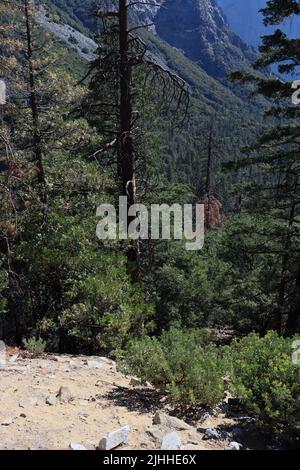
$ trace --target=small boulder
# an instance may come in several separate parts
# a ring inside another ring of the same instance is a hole
[[[133,378],[135,377],[131,378],[129,385],[133,387],[137,387],[141,386],[141,380],[137,378]]]
[[[19,357],[19,354],[15,354],[9,358],[9,363],[12,363],[16,362]]]
[[[56,395],[52,394],[50,395],[46,398],[46,404],[50,405],[51,406],[55,406],[57,404],[57,400]]]
[[[157,425],[161,425],[177,431],[189,430],[192,428],[188,424],[181,420],[175,417],[171,416],[168,415],[164,413],[156,412],[153,418],[153,424]]]
[[[121,428],[108,434],[106,437],[102,438],[99,444],[99,450],[110,450],[115,448],[121,445],[122,444],[126,444],[128,443],[130,428],[129,426],[125,426]]]
[[[24,408],[24,409],[29,407],[31,406],[35,406],[37,403],[37,399],[30,397],[31,398],[26,398],[19,401],[19,407]]]
[[[69,445],[69,449],[76,451],[87,450],[83,445],[71,442]]]
[[[240,444],[236,442],[232,441],[234,442],[232,442],[227,446],[226,450],[229,451],[239,451],[240,449]]]
[[[164,436],[161,446],[161,450],[180,450],[181,448],[181,441],[179,437],[175,431]]]

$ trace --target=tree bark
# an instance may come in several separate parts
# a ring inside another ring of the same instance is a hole
[[[129,44],[128,21],[128,9],[127,0],[119,0],[119,42],[120,64],[119,68],[120,76],[120,124],[119,147],[119,165],[121,176],[121,194],[127,197],[127,205],[128,209],[135,203],[136,195],[135,158],[134,145],[132,131],[133,114],[132,97],[132,65],[130,59]],[[138,267],[139,255],[138,243],[133,242],[127,251],[128,266],[133,283],[139,281],[139,271]],[[130,224],[134,217],[128,217],[127,230]]]
[[[37,178],[39,186],[40,198],[42,203],[46,204],[45,179],[45,175],[43,163],[42,138],[41,137],[39,113],[36,89],[35,75],[32,40],[32,31],[30,21],[31,15],[30,6],[30,0],[24,0],[24,9],[26,24],[27,52],[27,58],[29,78],[30,104],[33,124],[32,133],[36,167],[37,167]]]

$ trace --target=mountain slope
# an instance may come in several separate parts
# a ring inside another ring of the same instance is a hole
[[[159,62],[177,73],[188,83],[191,93],[191,103],[189,113],[189,118],[179,132],[173,129],[164,132],[163,144],[164,150],[162,157],[164,171],[168,178],[195,186],[205,173],[203,169],[207,156],[207,146],[208,124],[213,117],[215,131],[215,137],[218,143],[220,158],[216,165],[220,168],[222,161],[239,159],[240,147],[250,142],[260,122],[260,117],[261,104],[254,104],[248,101],[247,97],[237,88],[230,88],[226,82],[222,83],[190,59],[177,48],[171,46],[158,35],[146,30],[139,30],[150,51]],[[80,32],[86,29],[87,23],[75,5],[74,14],[71,5],[77,0],[53,0],[48,2],[44,0],[44,3],[51,3],[51,10],[55,20],[63,24],[69,19]],[[224,176],[222,184],[222,195],[229,189],[228,176]],[[61,7],[55,7],[54,3],[59,3]],[[217,49],[215,49],[216,58],[218,58]],[[164,126],[169,127],[168,121]],[[93,36],[92,32],[87,33]]]

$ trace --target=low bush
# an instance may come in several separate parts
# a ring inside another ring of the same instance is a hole
[[[217,348],[210,341],[210,334],[205,330],[180,330],[174,328],[162,334],[160,338],[148,337],[142,340],[130,342],[118,361],[120,369],[124,372],[135,374],[142,379],[149,381],[158,388],[168,393],[171,402],[178,404],[183,407],[194,405],[212,406],[218,403],[222,398],[224,391],[223,377],[224,373],[224,365],[222,360],[219,356]]]
[[[300,424],[300,366],[293,358],[293,344],[298,338],[285,339],[272,331],[262,338],[253,333],[240,340],[235,340],[229,347],[225,348],[230,367],[231,387],[232,393],[242,401],[248,411],[257,417],[259,422],[272,429],[280,432],[295,431]]]

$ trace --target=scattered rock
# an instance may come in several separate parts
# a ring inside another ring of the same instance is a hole
[[[220,432],[216,429],[208,428],[208,430],[207,428],[203,437],[203,440],[217,440],[221,438],[221,436]]]
[[[187,442],[187,443],[195,446],[199,445],[199,442],[195,440],[191,439],[190,438]]]
[[[151,427],[147,427],[145,431],[154,441],[158,441],[161,442],[163,438],[163,433],[158,429]]]
[[[103,363],[102,365],[101,361],[93,360],[87,360],[86,363],[89,368],[100,369],[103,367]]]
[[[55,406],[57,404],[57,400],[56,395],[52,394],[50,395],[46,398],[46,404],[50,405],[51,406]]]
[[[10,426],[17,418],[17,416],[12,416],[8,417],[2,422],[1,423],[2,426]]]
[[[176,417],[170,416],[164,413],[156,412],[153,418],[153,424],[157,425],[161,425],[178,431],[189,430],[191,429],[191,426]]]
[[[234,442],[232,442],[227,446],[226,450],[229,451],[239,451],[241,446],[240,445],[239,443],[232,441]]]
[[[62,386],[61,386],[57,394],[57,397],[61,403],[68,403],[72,399],[72,395],[68,387]]]
[[[9,362],[12,363],[16,362],[17,358],[18,360],[19,354],[15,354],[9,358]]]
[[[69,449],[76,451],[87,450],[83,445],[71,442],[69,445]]]
[[[180,450],[181,448],[181,441],[179,437],[176,432],[173,432],[166,435],[165,436],[162,441],[161,448],[161,450]]]
[[[115,448],[122,444],[126,444],[128,443],[130,428],[129,426],[127,426],[120,428],[120,429],[110,433],[100,441],[99,446],[99,450],[110,450]]]
[[[24,409],[29,407],[31,406],[35,406],[37,403],[37,399],[36,399],[32,397],[28,398],[20,400],[19,405],[19,407],[24,408]]]
[[[133,387],[137,387],[141,386],[141,380],[137,378],[131,378],[129,385]]]

